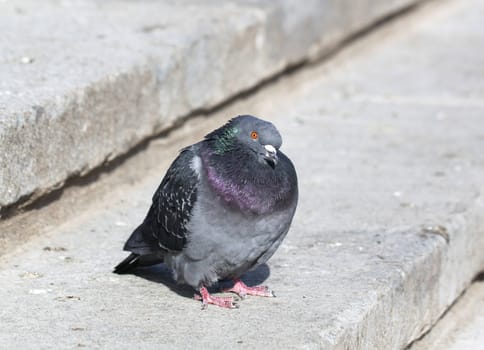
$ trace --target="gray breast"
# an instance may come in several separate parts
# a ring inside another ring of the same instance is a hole
[[[165,261],[173,269],[175,279],[181,283],[186,283],[197,289],[202,284],[206,286],[210,285],[222,278],[234,278],[240,276],[248,270],[266,261],[271,257],[287,233],[296,207],[263,215],[243,213],[236,209],[227,205],[210,190],[209,186],[201,185],[197,202],[193,209],[189,227],[190,236],[184,249],[179,255],[166,257]]]

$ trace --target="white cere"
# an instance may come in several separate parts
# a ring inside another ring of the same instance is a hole
[[[271,154],[276,154],[277,152],[274,146],[273,146],[269,144],[265,145],[264,144],[264,148]]]

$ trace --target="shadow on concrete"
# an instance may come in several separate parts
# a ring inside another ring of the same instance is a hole
[[[144,267],[140,267],[134,270],[132,274],[152,282],[164,284],[166,286],[171,290],[181,296],[188,298],[193,298],[195,292],[193,288],[187,285],[178,284],[174,281],[171,270],[169,267],[164,264],[153,265],[155,266]],[[268,265],[264,263],[256,268],[255,270],[250,271],[243,275],[241,279],[249,286],[261,285],[270,275],[270,269]],[[208,289],[211,293],[218,292],[225,288],[231,287],[233,281],[229,280],[222,280]]]
[[[474,278],[473,282],[480,282],[484,281],[484,271],[482,271]]]

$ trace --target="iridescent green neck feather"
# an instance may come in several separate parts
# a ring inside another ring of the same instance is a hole
[[[215,143],[214,150],[216,154],[223,154],[228,151],[232,150],[235,142],[236,136],[239,131],[237,127],[228,127],[221,129],[219,134],[215,136]]]

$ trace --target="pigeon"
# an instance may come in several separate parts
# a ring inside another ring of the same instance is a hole
[[[272,256],[287,234],[295,212],[298,200],[298,188],[296,171],[290,159],[280,151],[282,138],[275,126],[271,123],[250,115],[242,115],[231,119],[223,126],[206,135],[203,140],[181,150],[177,158],[173,162],[152,198],[152,204],[143,222],[134,230],[123,249],[132,253],[114,268],[114,273],[128,273],[137,267],[153,265],[163,262],[171,268],[175,282],[192,286],[201,295],[195,295],[195,299],[202,301],[202,309],[211,304],[227,308],[239,307],[233,297],[214,296],[206,289],[221,280],[233,280],[233,286],[225,291],[235,293],[242,298],[248,295],[272,297],[274,293],[265,286],[248,286],[239,278],[246,272],[264,263]]]

